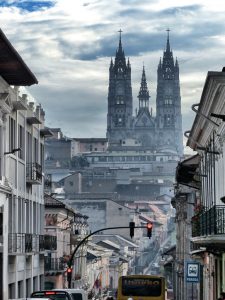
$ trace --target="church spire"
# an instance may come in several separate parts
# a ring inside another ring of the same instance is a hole
[[[167,41],[166,48],[166,52],[170,52],[170,46],[169,35],[170,29],[165,30],[167,31]]]
[[[117,32],[119,32],[119,46],[116,52],[115,61],[115,66],[117,70],[122,70],[123,68],[123,72],[124,71],[126,67],[126,63],[125,56],[122,46],[122,42],[121,35],[122,31],[121,29]]]
[[[119,32],[119,46],[116,52],[116,56],[117,56],[121,57],[119,58],[124,57],[124,52],[122,46],[122,41],[121,36],[122,30],[121,29],[117,32]]]
[[[122,47],[121,36],[122,30],[121,29],[117,32],[119,32],[119,51],[122,51]]]
[[[149,90],[148,90],[146,77],[144,65],[143,66],[142,74],[141,85],[138,97],[139,99],[139,111],[146,108],[148,109],[149,107],[149,98],[150,98],[149,94]]]

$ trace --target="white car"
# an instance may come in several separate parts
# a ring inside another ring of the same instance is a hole
[[[73,300],[88,300],[87,292],[85,290],[81,289],[53,289],[53,291],[65,291],[69,293],[72,297]]]

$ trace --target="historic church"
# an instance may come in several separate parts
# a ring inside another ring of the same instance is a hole
[[[143,67],[140,89],[138,96],[139,102],[139,107],[134,117],[133,112],[133,102],[131,76],[131,65],[129,59],[126,59],[122,44],[120,30],[119,45],[116,53],[115,60],[111,59],[109,70],[108,105],[107,124],[107,136],[109,143],[109,149],[119,150],[132,149],[146,150],[164,153],[173,153],[179,156],[183,156],[183,139],[182,126],[181,103],[179,73],[179,67],[177,59],[174,62],[173,53],[170,46],[169,31],[167,37],[166,47],[163,53],[163,59],[160,58],[158,66],[157,75],[156,114],[154,117],[152,111],[149,107],[149,101],[150,97],[145,72],[145,68]]]

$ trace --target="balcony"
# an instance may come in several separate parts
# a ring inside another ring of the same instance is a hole
[[[44,235],[44,244],[45,250],[49,250],[53,251],[57,250],[57,240],[56,236],[46,235]]]
[[[29,253],[34,252],[32,253],[37,253],[41,252],[45,250],[51,250],[53,251],[57,249],[57,242],[56,237],[45,235],[32,234],[22,233],[10,233],[8,236],[8,252],[12,254],[14,253],[17,254]]]
[[[193,242],[198,242],[203,245],[204,245],[210,242],[213,243],[221,243],[225,241],[225,206],[223,205],[216,205],[214,206],[208,210],[196,216],[192,217],[192,237]]]
[[[9,233],[8,248],[8,252],[11,253],[28,253],[33,251],[32,244],[32,234],[18,233],[11,233],[10,235]]]
[[[53,275],[54,273],[57,274],[65,272],[66,266],[67,266],[63,258],[55,258],[45,257],[44,263],[45,275]]]
[[[26,179],[27,183],[32,184],[42,184],[42,166],[37,163],[27,163],[26,170]]]
[[[41,252],[45,250],[45,236],[43,235],[39,235],[39,251]]]

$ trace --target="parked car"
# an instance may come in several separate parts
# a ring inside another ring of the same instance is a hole
[[[47,297],[51,300],[88,300],[87,293],[82,289],[55,289],[51,290],[46,290],[34,292],[31,295],[32,300],[35,298],[45,298]]]
[[[69,293],[71,296],[72,294],[72,299],[75,300],[88,300],[88,295],[86,291],[82,289],[53,289],[53,291],[65,291]]]
[[[47,298],[51,300],[74,300],[72,294],[68,293],[67,291],[59,290],[55,291],[51,290],[44,290],[42,291],[37,291],[32,293],[30,297],[32,300],[38,298]]]

